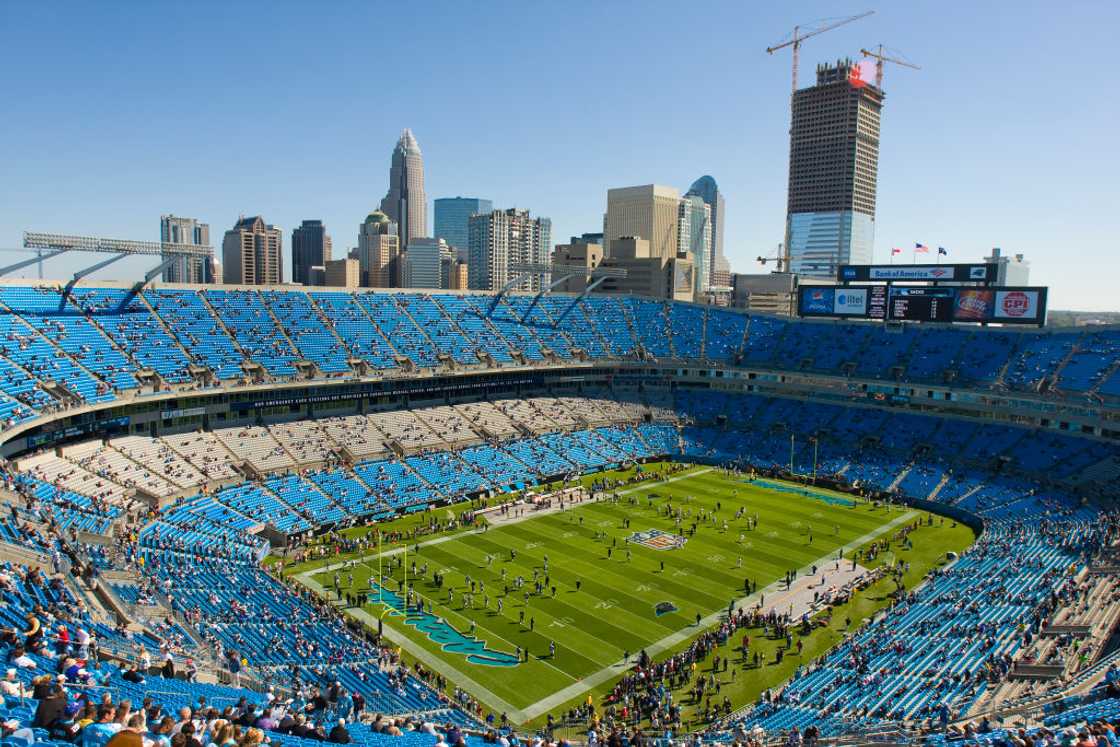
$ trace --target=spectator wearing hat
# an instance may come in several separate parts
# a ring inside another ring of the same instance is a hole
[[[77,719],[81,711],[81,706],[76,702],[66,703],[62,714],[52,723],[47,726],[50,737],[54,742],[74,742],[82,728]]]

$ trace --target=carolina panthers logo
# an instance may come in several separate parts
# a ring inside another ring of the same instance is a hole
[[[628,541],[656,550],[669,550],[678,549],[684,546],[686,538],[657,529],[651,529],[644,531],[636,532],[629,537]]]

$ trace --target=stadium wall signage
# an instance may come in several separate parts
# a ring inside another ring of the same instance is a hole
[[[993,263],[975,264],[894,265],[840,265],[837,274],[837,280],[842,282],[863,281],[942,281],[995,283],[999,267]]]

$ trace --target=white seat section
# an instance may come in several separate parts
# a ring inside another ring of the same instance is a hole
[[[57,456],[51,452],[33,457],[22,463],[25,469],[30,469],[33,475],[44,481],[80,494],[105,500],[108,503],[119,506],[127,506],[131,490],[105,477],[94,474],[70,460]],[[99,441],[84,445],[76,453],[81,454],[92,453],[101,447]]]
[[[549,432],[558,428],[557,424],[541,415],[528,399],[508,399],[496,401],[493,406],[513,422],[533,432]]]
[[[482,427],[488,432],[498,437],[515,435],[519,432],[513,421],[500,410],[495,404],[488,402],[475,402],[455,405],[458,412],[476,428]]]
[[[626,391],[613,393],[606,391],[599,391],[591,394],[598,402],[600,407],[608,414],[614,422],[635,422],[644,419],[647,409],[636,391]]]
[[[356,461],[363,461],[387,455],[389,451],[385,445],[385,434],[375,427],[369,416],[363,415],[332,417],[319,421],[322,430],[334,443],[347,449]]]
[[[224,481],[236,478],[240,475],[234,467],[234,457],[226,446],[211,432],[196,432],[163,436],[163,441],[212,481]]]
[[[601,401],[584,398],[570,397],[558,397],[562,406],[566,407],[572,414],[577,416],[593,426],[604,425],[615,420],[604,409],[604,405],[608,405],[609,401],[605,400]]]
[[[162,440],[143,436],[125,436],[110,440],[108,444],[134,461],[145,466],[151,471],[161,476],[170,483],[181,489],[193,488],[202,485],[207,479],[205,475]]]
[[[566,430],[576,427],[578,423],[566,406],[556,398],[547,397],[531,398],[530,403],[537,412],[552,421],[557,426]]]
[[[300,464],[316,464],[333,460],[335,455],[335,445],[332,440],[316,421],[298,421],[296,422],[270,425],[268,429],[279,444]]]
[[[415,411],[419,418],[429,426],[442,440],[443,444],[452,445],[468,442],[473,442],[479,440],[479,434],[474,431],[469,421],[458,411],[452,407],[446,406],[439,406]]]
[[[370,420],[390,440],[394,440],[400,443],[402,447],[409,450],[435,447],[444,445],[442,440],[434,431],[418,420],[411,411],[397,411],[393,412],[377,413],[370,415]]]
[[[235,456],[248,462],[259,472],[270,472],[294,467],[295,463],[290,456],[265,427],[257,426],[247,426],[214,430],[217,436]]]
[[[94,450],[80,455],[70,452],[67,457],[92,473],[108,479],[122,486],[141,489],[148,493],[159,496],[168,496],[178,491],[179,488],[109,445],[100,445]]]

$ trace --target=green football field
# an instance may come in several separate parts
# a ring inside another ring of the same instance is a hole
[[[471,692],[489,707],[524,722],[603,689],[624,673],[623,658],[646,648],[658,659],[683,648],[697,633],[715,624],[731,602],[743,599],[747,580],[760,590],[783,578],[786,572],[832,561],[839,548],[859,546],[891,534],[897,525],[919,516],[909,509],[879,507],[821,490],[805,496],[796,488],[759,484],[698,465],[669,478],[619,489],[619,500],[588,503],[512,523],[421,541],[420,547],[386,549],[379,560],[375,552],[341,566],[323,561],[303,568],[305,581],[333,592],[336,581],[343,592],[373,589],[369,605],[348,611],[372,626],[383,623],[387,635],[410,655]],[[425,614],[402,615],[405,577],[409,586],[424,603]],[[678,548],[670,537],[697,522],[697,530]],[[666,512],[669,505],[686,513],[679,523]],[[948,549],[963,549],[959,535]],[[378,603],[377,579],[384,583]]]

